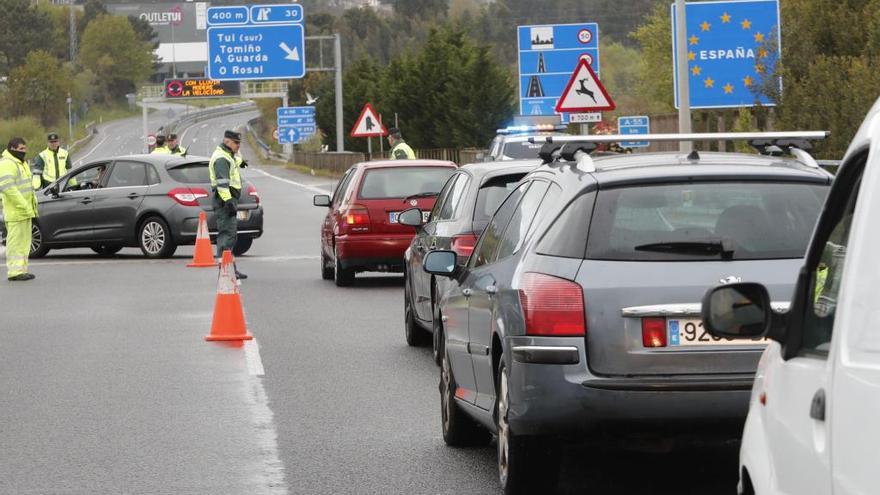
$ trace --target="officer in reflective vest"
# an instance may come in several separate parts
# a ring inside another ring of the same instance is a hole
[[[218,258],[222,257],[223,250],[232,250],[236,243],[237,237],[237,207],[242,187],[240,172],[242,160],[239,154],[241,135],[236,132],[228,130],[224,133],[223,142],[214,150],[209,163],[209,172],[213,195],[213,209],[217,227],[216,248]],[[246,275],[238,271],[236,266],[235,272],[238,279],[247,279]]]
[[[33,186],[33,177],[25,160],[27,148],[25,141],[19,137],[14,137],[9,142],[7,148],[0,156],[0,198],[2,202],[7,239],[6,253],[8,281],[28,281],[36,277],[28,272],[28,259],[31,246],[32,221],[37,215],[37,202]]]
[[[390,128],[388,131],[388,141],[391,148],[390,155],[390,159],[394,160],[401,159],[415,159],[416,157],[414,152],[410,146],[403,140],[401,131],[397,128]]]
[[[175,134],[169,134],[167,138],[167,143],[166,147],[171,155],[176,155],[185,157],[187,153],[187,149],[184,147],[179,145],[178,140],[178,136]]]
[[[35,189],[41,189],[67,173],[71,160],[67,150],[60,147],[59,135],[56,133],[51,133],[47,135],[48,141],[48,145],[33,161],[31,170],[33,175]]]
[[[156,145],[151,154],[168,154],[172,153],[166,144],[166,140],[165,136],[160,134],[156,136]]]

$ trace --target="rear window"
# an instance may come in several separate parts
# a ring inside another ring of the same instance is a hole
[[[479,190],[475,207],[474,218],[474,223],[486,222],[490,219],[501,203],[525,175],[525,173],[496,177],[491,179],[481,186]]]
[[[182,165],[178,167],[168,169],[169,175],[178,182],[189,184],[205,184],[210,183],[209,171],[207,162],[199,162]]]
[[[527,140],[522,142],[510,142],[506,143],[502,152],[502,155],[514,159],[537,159],[539,158],[538,154],[543,144],[541,143],[529,143]]]
[[[362,199],[384,199],[403,198],[415,195],[439,194],[449,177],[455,172],[455,168],[447,167],[391,167],[387,168],[368,170],[363,179],[358,196]]]
[[[747,183],[697,183],[631,187],[599,191],[589,233],[587,258],[594,259],[632,261],[691,261],[729,259],[777,259],[802,257],[828,191],[827,186],[798,183],[751,182]]]

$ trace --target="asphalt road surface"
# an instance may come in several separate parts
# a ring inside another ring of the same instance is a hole
[[[244,173],[261,192],[266,214],[265,234],[237,263],[251,277],[242,284],[242,299],[253,342],[240,346],[207,343],[217,283],[217,270],[185,268],[193,249],[181,247],[173,260],[145,261],[136,249],[126,249],[113,258],[98,258],[89,250],[54,251],[31,266],[38,279],[26,284],[0,283],[0,494],[86,494],[109,493],[156,494],[498,494],[494,447],[449,449],[440,438],[438,372],[427,349],[409,349],[403,339],[402,278],[380,275],[360,277],[353,288],[341,289],[319,278],[319,226],[325,210],[311,206],[311,195],[332,188],[330,181],[263,164]],[[594,445],[566,448],[559,493],[683,494],[734,493],[737,454],[735,444],[713,444],[674,448],[653,444],[635,449],[627,442],[612,448]],[[96,140],[76,158],[87,160],[140,151],[140,119],[130,119],[102,127]],[[225,129],[245,123],[251,113],[199,123],[187,130],[181,142],[196,154],[208,154]],[[245,146],[246,159],[257,165],[256,155]]]

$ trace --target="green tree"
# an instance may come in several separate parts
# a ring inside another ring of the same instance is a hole
[[[146,80],[152,72],[152,46],[139,39],[128,18],[104,15],[90,22],[83,35],[79,59],[82,66],[92,71],[104,91],[106,101],[122,97],[127,93],[133,92],[138,84]]]
[[[637,90],[640,80],[640,60],[642,56],[639,50],[609,39],[605,37],[601,42],[601,82],[615,102],[617,108],[616,112],[624,115],[649,111],[654,106],[651,100],[642,96]]]
[[[58,60],[46,51],[39,50],[29,53],[24,64],[18,67],[11,72],[9,80],[9,90],[10,108],[15,115],[34,117],[45,126],[53,125],[66,107],[65,102],[69,88],[70,75],[68,71],[63,69]]]
[[[393,4],[395,12],[403,17],[412,18],[428,18],[440,16],[445,16],[449,7],[449,0],[394,0]]]
[[[29,53],[36,50],[44,50],[51,51],[53,42],[51,33],[47,33],[47,26],[51,26],[51,21],[45,10],[36,8],[30,0],[0,0],[0,74],[9,74],[11,69],[22,64]]]
[[[641,98],[648,103],[647,110],[652,113],[665,113],[674,111],[674,90],[670,10],[668,6],[662,4],[657,6],[645,17],[645,22],[632,33],[631,37],[636,40],[640,48],[641,54],[638,60],[638,79],[634,89]]]

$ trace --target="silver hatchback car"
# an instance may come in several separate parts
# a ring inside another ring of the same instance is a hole
[[[425,271],[454,279],[439,299],[444,345],[440,386],[444,440],[452,446],[486,441],[490,432],[497,434],[499,475],[506,493],[528,493],[547,484],[557,465],[550,437],[574,438],[584,433],[625,424],[626,431],[654,431],[728,423],[734,430],[742,426],[757,362],[765,345],[763,341],[718,339],[705,332],[700,317],[700,300],[708,287],[739,278],[762,281],[780,306],[790,299],[801,260],[833,177],[790,141],[754,144],[774,156],[789,151],[799,158],[726,153],[650,153],[590,158],[595,142],[582,142],[548,143],[541,152],[546,163],[523,179],[497,210],[465,266],[456,265],[453,251],[434,251],[425,258]]]

